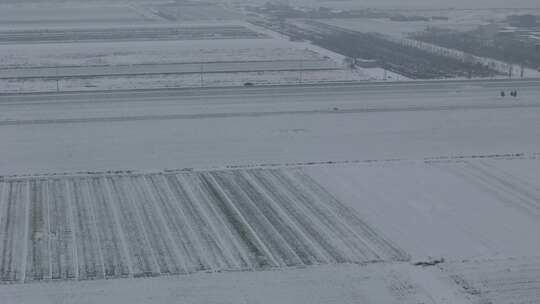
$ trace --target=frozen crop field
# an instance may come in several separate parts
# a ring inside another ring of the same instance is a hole
[[[250,39],[229,40],[225,45],[222,41],[211,40],[189,41],[161,41],[157,50],[155,42],[86,43],[82,44],[48,44],[27,46],[23,45],[0,45],[0,66],[7,68],[34,67],[113,65],[147,64],[162,63],[183,63],[202,62],[280,60],[316,59],[322,57],[315,52],[285,41],[277,41],[273,39],[254,40]]]
[[[401,260],[407,260],[407,255],[374,231],[350,210],[344,206],[300,170],[249,170],[137,175],[100,175],[69,177],[3,178],[1,184],[1,236],[0,277],[2,282],[25,282],[46,280],[91,279],[188,273],[196,271],[243,270],[275,267]]]
[[[540,162],[536,155],[394,160],[333,164],[280,165],[272,169],[265,168],[137,173],[130,172],[29,176],[4,176],[1,182],[1,253],[2,283],[57,281],[46,284],[2,285],[0,290],[9,304],[22,299],[29,303],[54,301],[68,293],[85,292],[85,301],[111,303],[123,294],[136,303],[147,301],[165,303],[174,298],[198,303],[203,299],[188,289],[208,290],[204,301],[232,293],[220,302],[235,303],[239,298],[266,303],[279,299],[286,303],[309,301],[315,303],[341,303],[346,300],[361,299],[370,303],[431,303],[435,304],[534,303],[538,302],[538,241],[532,231],[539,231]],[[529,168],[526,175],[515,172],[523,167]]]

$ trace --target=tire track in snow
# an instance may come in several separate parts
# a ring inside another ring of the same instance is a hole
[[[496,197],[502,202],[513,208],[519,209],[526,214],[533,216],[537,219],[540,215],[540,209],[539,198],[530,193],[531,191],[520,185],[516,184],[508,179],[491,172],[494,169],[486,169],[470,162],[466,162],[458,167],[454,166],[446,166],[447,170],[458,176],[467,180],[479,186],[487,192]]]
[[[537,257],[524,257],[518,258],[475,260],[460,262],[443,263],[439,268],[448,278],[456,284],[461,292],[479,304],[489,303],[496,304],[512,303],[519,304],[540,303],[540,259]]]

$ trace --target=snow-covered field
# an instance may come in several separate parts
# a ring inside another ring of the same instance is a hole
[[[0,80],[0,93],[53,91],[110,90],[117,89],[216,86],[240,86],[247,82],[258,84],[277,84],[307,82],[353,81],[382,79],[386,76],[396,81],[404,78],[391,73],[386,73],[381,69],[368,69],[350,70],[343,67],[342,62],[338,62],[324,53],[303,43],[295,43],[276,38],[271,39],[252,39],[140,42],[86,43],[72,44],[0,45],[0,74],[5,78]],[[201,81],[200,73],[201,69],[205,73]]]
[[[4,68],[78,66],[113,65],[183,63],[200,62],[282,60],[318,59],[322,57],[315,52],[305,48],[306,46],[298,47],[293,43],[271,39],[254,40],[250,39],[237,39],[224,41],[216,40],[184,41],[161,41],[158,46],[153,41],[145,42],[93,43],[75,44],[49,44],[26,46],[28,45],[0,45],[0,66]]]
[[[539,86],[536,81],[520,82],[463,82],[455,83],[442,82],[371,84],[346,86],[243,88],[133,92],[6,96],[0,98],[0,136],[3,144],[0,165],[4,174],[142,169],[146,170],[270,163],[401,158],[418,158],[438,156],[538,152],[538,131],[540,127],[537,110]],[[518,88],[519,98],[499,98],[500,90]]]
[[[370,303],[430,303],[434,304],[537,303],[537,267],[539,244],[533,231],[540,231],[540,178],[538,82],[526,81],[418,82],[410,83],[145,91],[134,92],[7,95],[0,97],[0,138],[2,145],[0,192],[0,280],[15,283],[0,286],[1,303],[41,303],[82,300],[87,303],[168,303],[179,299],[194,303],[275,303],[341,303],[363,301]],[[497,93],[506,88],[519,88],[519,98],[500,98]]]
[[[32,92],[166,88],[173,87],[241,86],[247,82],[258,84],[278,84],[300,82],[325,82],[382,79],[387,74],[379,70],[351,71],[344,69],[341,57],[305,43],[295,43],[244,22],[239,17],[231,18],[234,14],[219,23],[210,17],[224,10],[220,7],[207,4],[187,5],[188,10],[171,3],[156,6],[148,5],[126,5],[120,4],[103,7],[99,5],[70,3],[56,12],[48,13],[52,9],[43,5],[7,5],[1,14],[23,16],[18,21],[0,29],[0,66],[2,77],[10,78],[0,80],[0,93],[17,93]],[[209,18],[186,22],[185,14],[197,15],[197,11]],[[179,14],[180,23],[163,17],[159,9],[171,14]],[[240,69],[226,66],[236,62],[243,65]],[[192,74],[202,70],[208,74],[203,76]],[[116,15],[118,23],[110,23],[110,18],[113,22]],[[398,75],[389,75],[394,79],[399,79]],[[130,20],[134,16],[141,20]],[[42,13],[45,17],[35,18]]]
[[[369,79],[385,72],[378,69],[352,72],[339,67],[342,57],[302,42],[293,42],[246,24],[246,28],[267,38],[120,42],[50,43],[0,45],[0,92],[57,91],[61,93],[0,94],[0,303],[230,303],[519,304],[540,302],[540,244],[536,231],[540,231],[540,81],[532,79],[521,81],[487,80],[298,85],[307,82]],[[112,5],[100,9],[94,4],[64,7],[56,12],[44,6],[9,5],[10,10],[0,10],[0,29],[87,29],[87,24],[101,23],[103,28],[158,28],[174,19],[180,23],[196,17],[211,20],[222,10],[213,6],[171,11],[169,17],[156,12],[148,4]],[[518,97],[500,97],[502,91],[518,90]],[[233,87],[244,83],[288,85]],[[186,86],[202,86],[206,88],[176,89]],[[98,91],[136,88],[132,91]],[[357,1],[337,1],[345,6]],[[96,92],[65,92],[89,89]],[[223,17],[237,19],[234,12]],[[114,72],[128,69],[128,75]],[[185,72],[165,75],[177,69]],[[196,73],[199,67],[209,73]]]
[[[54,281],[48,283],[0,286],[3,303],[52,303],[75,296],[87,303],[116,303],[121,300],[133,303],[167,303],[173,299],[199,303],[236,303],[240,301],[264,303],[339,303],[362,300],[371,303],[431,303],[436,304],[535,303],[539,300],[538,287],[539,244],[533,231],[540,229],[540,173],[538,154],[443,159],[371,161],[353,164],[320,164],[283,166],[273,169],[196,170],[142,174],[126,172],[91,174],[48,175],[27,177],[4,177],[1,182],[2,234],[1,278],[3,283]],[[525,167],[533,174],[520,174],[515,171]]]
[[[277,170],[243,170],[189,173],[152,174],[142,175],[120,174],[67,177],[6,178],[0,182],[2,219],[0,278],[3,283],[51,280],[76,280],[180,274],[198,271],[248,270],[292,266],[306,266],[318,264],[357,263],[407,260],[409,256],[374,231],[349,209],[341,204],[300,170],[281,169]]]

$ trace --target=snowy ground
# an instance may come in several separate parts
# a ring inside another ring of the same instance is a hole
[[[296,43],[242,21],[240,15],[229,14],[226,20],[219,20],[219,15],[224,9],[214,5],[202,4],[184,6],[170,3],[155,6],[142,4],[125,5],[121,4],[106,6],[71,3],[52,12],[50,7],[39,5],[4,5],[0,17],[6,15],[6,26],[0,26],[0,93],[48,92],[55,91],[82,91],[195,87],[206,86],[241,86],[247,82],[264,85],[303,82],[359,81],[388,78],[394,80],[400,79],[399,75],[388,74],[379,69],[350,71],[343,67],[343,58],[333,53],[305,43]],[[12,15],[22,16],[15,22],[9,22]],[[198,15],[207,17],[195,21],[188,19]],[[210,75],[196,75],[202,70]]]
[[[430,303],[435,304],[538,303],[539,247],[536,235],[529,233],[540,229],[540,162],[538,153],[518,155],[415,160],[395,160],[340,164],[283,165],[276,168],[163,172],[146,174],[116,173],[6,177],[1,182],[2,237],[1,282],[35,282],[31,284],[11,284],[0,286],[3,303],[46,303],[69,302],[74,297],[87,303],[164,303],[181,300],[193,303],[279,303],[342,303],[362,301],[369,303]]]
[[[394,304],[435,303],[432,299],[436,299],[437,295],[431,296],[410,278],[416,271],[415,267],[407,265],[370,264],[366,265],[316,266],[304,269],[287,269],[271,271],[234,273],[202,273],[186,276],[71,282],[60,284],[36,284],[0,286],[0,292],[3,296],[3,303],[9,304],[30,303],[69,303],[71,299],[77,298],[77,303],[173,303],[178,302],[199,304],[276,303],[296,304],[301,303],[333,304],[350,303],[369,303]],[[467,303],[458,301],[464,296],[450,294],[445,296],[448,301],[439,303]],[[428,273],[423,280],[435,278],[435,274]],[[429,287],[435,287],[433,282]]]
[[[28,173],[148,169],[174,169],[188,167],[220,167],[224,165],[399,158],[418,158],[440,156],[530,152],[538,152],[538,81],[523,82],[489,81],[465,82],[439,82],[290,87],[244,88],[97,93],[70,93],[55,95],[16,95],[0,97],[0,135],[3,145],[0,167],[5,174]],[[519,89],[518,99],[499,97],[500,90]]]
[[[339,63],[340,57],[304,43],[293,43],[261,31],[272,38],[198,41],[132,42],[0,45],[1,68],[28,68],[42,74],[42,67],[75,66],[58,72],[86,73],[87,79],[25,79],[6,86],[64,90],[138,88],[132,91],[0,95],[0,303],[239,303],[520,304],[539,303],[540,245],[534,232],[540,230],[540,81],[448,81],[307,85],[290,85],[323,77],[325,72],[347,75],[346,70],[312,71],[260,71],[233,75],[230,70],[205,75],[203,80],[216,86],[250,80],[268,84],[287,80],[288,86],[150,90],[140,90],[144,84],[153,87],[201,84],[200,75],[174,76],[89,77],[85,66],[153,65],[209,62],[215,72],[230,64],[222,61],[252,61],[253,66],[309,60],[315,64]],[[87,13],[109,25],[118,22],[122,28],[137,16],[141,25],[167,22],[143,6],[112,8],[103,14],[89,6]],[[50,12],[33,25],[31,12],[20,27],[84,28],[84,11],[73,12],[73,19],[66,11]],[[500,97],[500,91],[518,90],[519,98]],[[9,11],[0,11],[0,16],[9,22]],[[179,20],[191,17],[176,11]],[[213,7],[198,13],[212,14]]]
[[[180,299],[194,303],[275,303],[344,303],[362,300],[369,303],[431,303],[436,304],[537,303],[539,243],[534,232],[540,230],[540,169],[538,81],[523,81],[423,82],[383,84],[304,86],[85,93],[10,95],[0,96],[0,139],[2,143],[0,202],[0,279],[6,284],[0,287],[3,303],[53,303],[75,299],[89,303],[165,303]],[[500,98],[499,91],[518,88],[520,98]]]

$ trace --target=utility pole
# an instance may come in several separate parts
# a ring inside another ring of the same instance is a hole
[[[203,64],[205,63],[201,63],[200,66],[200,86],[203,87],[204,87],[204,80],[203,76],[204,70]]]
[[[58,66],[55,67],[56,81],[56,92],[59,93],[59,79]]]
[[[299,82],[302,83],[303,81],[303,59],[300,59],[300,65],[299,78]]]

